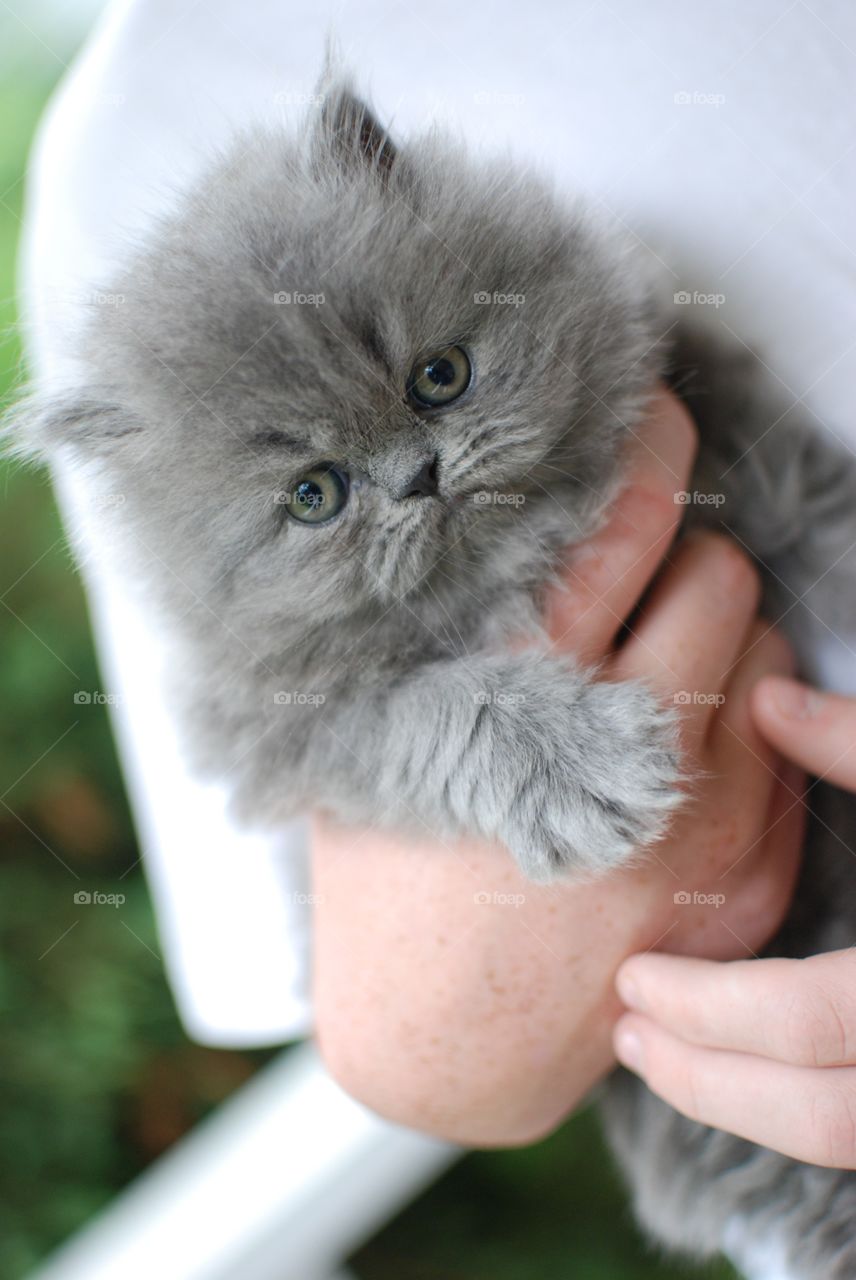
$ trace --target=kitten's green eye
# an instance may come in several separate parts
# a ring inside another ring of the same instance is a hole
[[[349,488],[347,475],[331,463],[322,463],[308,471],[298,479],[288,494],[287,511],[293,519],[306,524],[319,524],[330,520],[341,512],[348,500]]]
[[[458,398],[469,386],[472,374],[470,360],[461,346],[451,346],[430,355],[416,364],[411,371],[407,386],[409,397],[419,405],[434,407],[445,406]]]

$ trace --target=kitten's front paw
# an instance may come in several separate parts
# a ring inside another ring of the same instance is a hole
[[[675,713],[664,707],[641,685],[600,683],[587,686],[571,707],[565,737],[560,733],[548,734],[510,813],[506,840],[525,875],[536,882],[550,882],[574,871],[603,872],[627,863],[633,854],[665,835],[671,815],[683,799]]]

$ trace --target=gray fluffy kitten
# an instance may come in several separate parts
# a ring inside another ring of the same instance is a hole
[[[856,467],[761,387],[752,362],[716,352],[687,332],[661,343],[669,324],[627,248],[528,174],[473,160],[437,133],[397,147],[344,81],[331,79],[304,135],[252,131],[228,149],[111,287],[126,302],[95,314],[82,346],[79,385],[25,402],[16,421],[31,453],[70,455],[126,499],[113,513],[113,538],[138,587],[169,624],[185,740],[200,773],[227,781],[239,816],[269,826],[314,805],[345,819],[452,836],[465,832],[504,842],[530,878],[617,867],[662,834],[683,795],[673,716],[642,683],[604,683],[556,653],[508,648],[520,633],[543,634],[538,610],[563,548],[593,530],[620,482],[619,458],[659,374],[670,374],[691,405],[703,435],[697,487],[725,493],[729,525],[760,559],[774,616],[831,618],[832,599],[853,593]],[[785,1230],[795,1274],[817,1280],[856,1276],[856,1176],[804,1166],[679,1117],[623,1072],[610,1087],[609,1125],[643,1220],[664,1242],[702,1254],[717,1249],[732,1216],[747,1218],[751,1233]],[[822,787],[795,913],[774,947],[793,955],[850,944],[851,875],[829,829],[856,831],[852,803]],[[525,295],[524,305],[502,304],[494,295]]]

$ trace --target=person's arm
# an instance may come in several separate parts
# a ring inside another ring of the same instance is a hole
[[[524,880],[504,850],[462,841],[453,846],[315,824],[314,867],[317,916],[314,980],[319,1043],[331,1072],[350,1093],[389,1118],[471,1146],[529,1142],[551,1130],[612,1063],[611,1028],[620,1008],[613,987],[614,972],[627,953],[661,944],[724,958],[749,952],[774,931],[790,893],[800,837],[798,816],[779,826],[789,831],[789,848],[758,839],[784,795],[774,778],[775,758],[749,723],[748,691],[764,673],[792,669],[786,644],[773,633],[754,644],[758,583],[750,564],[731,544],[712,536],[688,540],[674,553],[629,637],[614,651],[617,640],[669,548],[681,511],[673,496],[687,484],[695,449],[694,430],[677,400],[660,397],[637,447],[633,477],[603,532],[568,557],[567,591],[553,598],[549,623],[556,647],[604,664],[603,679],[645,677],[669,701],[683,704],[684,745],[698,776],[692,800],[668,839],[645,853],[638,866],[596,883],[539,887]],[[721,870],[736,863],[725,904],[715,913],[697,895],[718,892]]]
[[[615,1031],[618,1057],[643,1076],[650,1088],[687,1115],[798,1158],[826,1166],[856,1168],[856,953],[851,949],[801,960],[769,959],[719,964],[664,955],[633,956],[620,970],[616,985],[625,1005],[636,1011],[622,1017]],[[790,679],[768,678],[759,683],[751,699],[756,722],[770,743],[805,770],[856,792],[856,699],[821,694]]]

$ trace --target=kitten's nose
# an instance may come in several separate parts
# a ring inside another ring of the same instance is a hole
[[[408,482],[403,485],[398,498],[433,496],[438,492],[438,458],[436,454],[431,458],[426,460]]]

